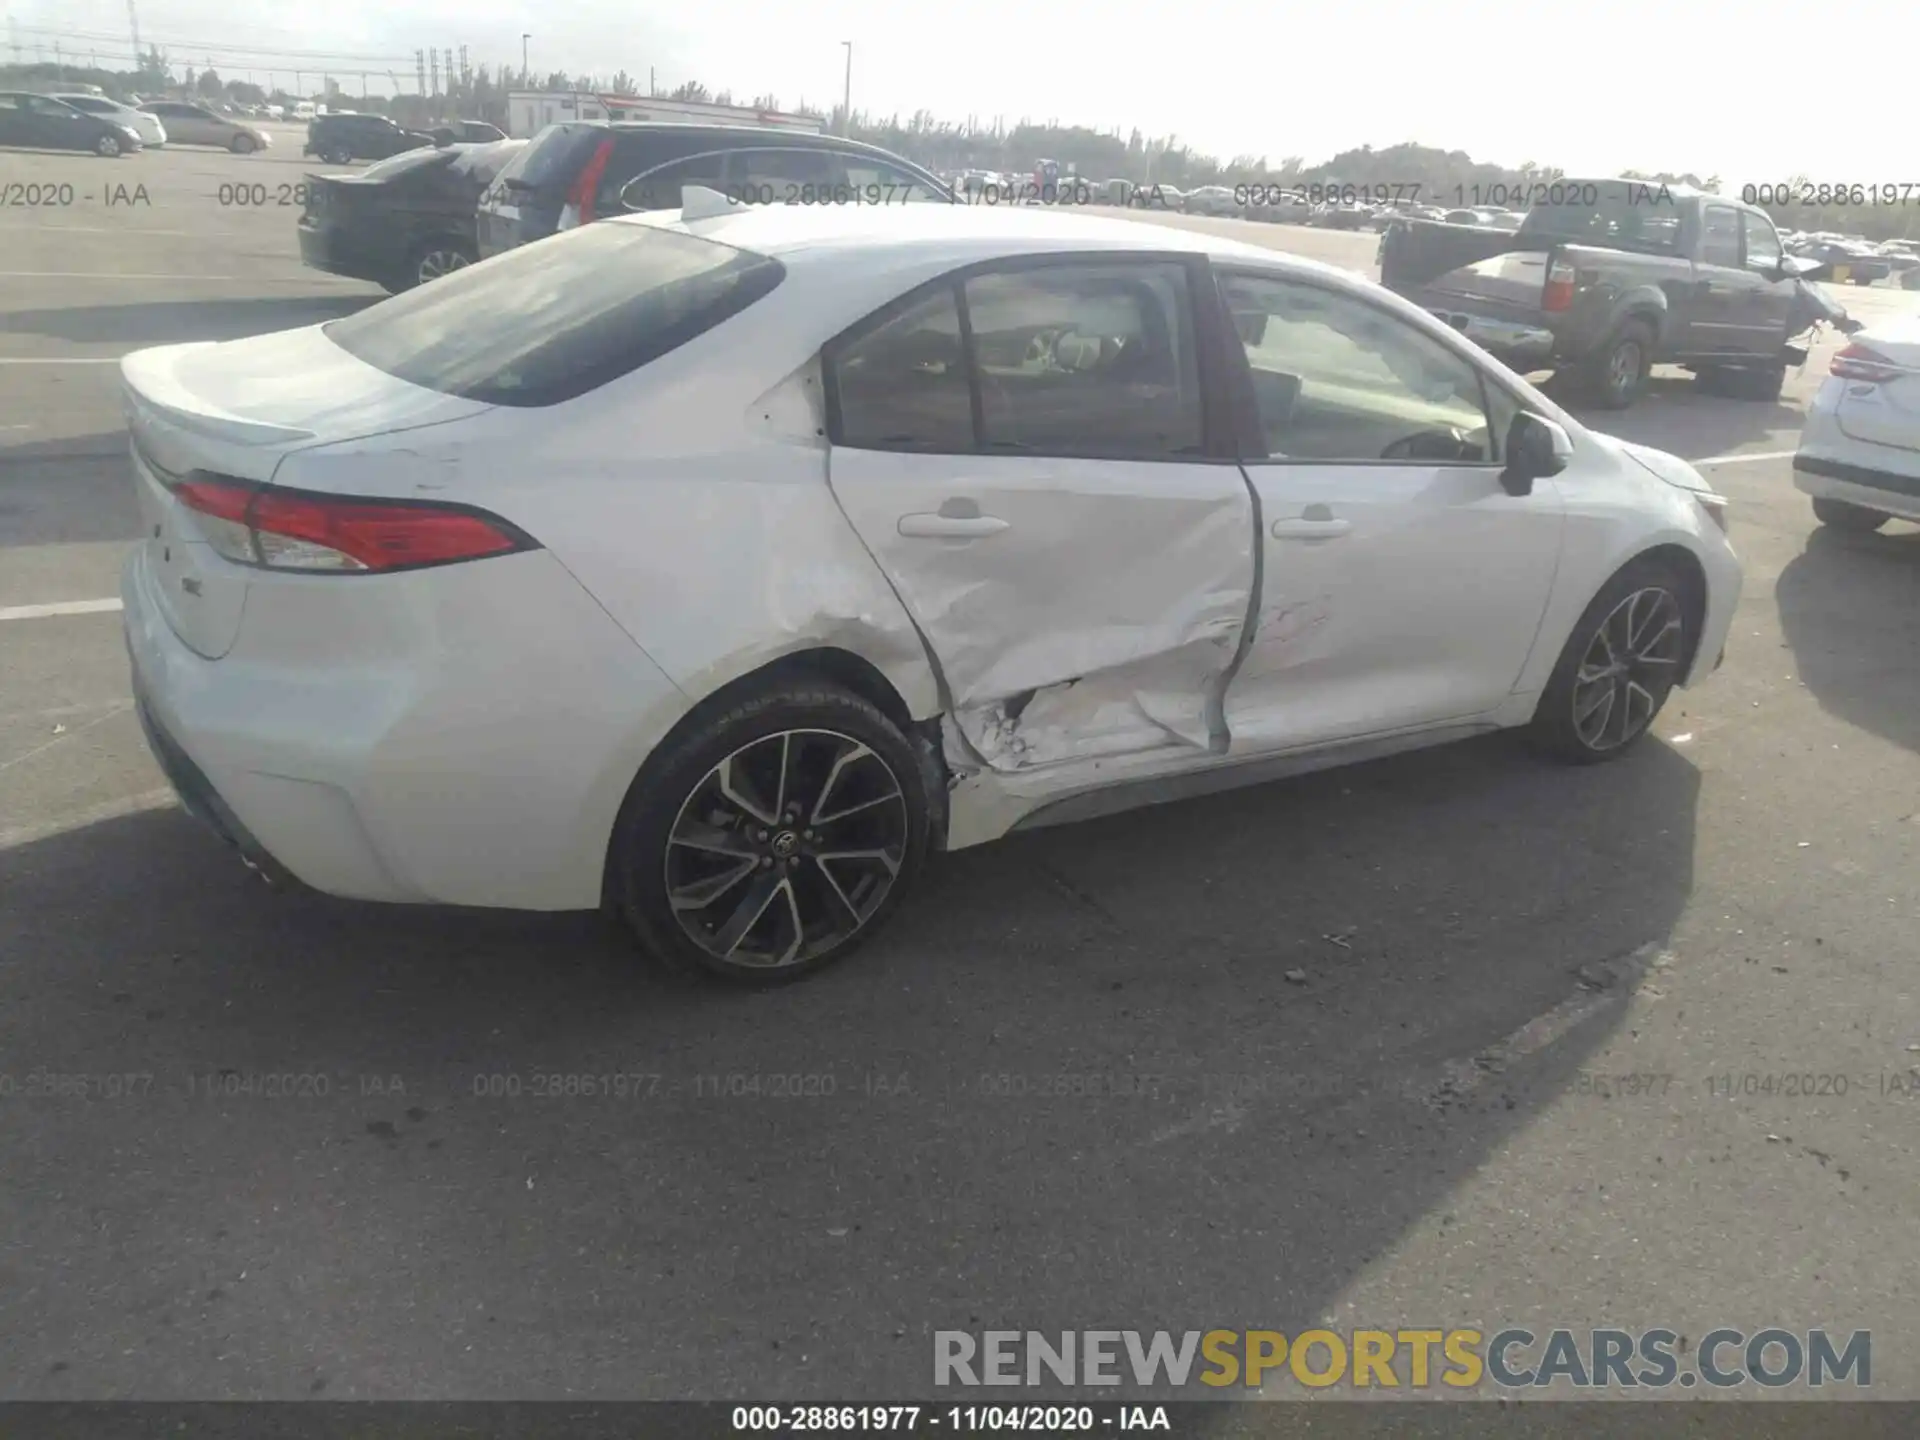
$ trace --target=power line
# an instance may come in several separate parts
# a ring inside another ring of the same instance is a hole
[[[178,39],[156,38],[149,35],[145,41],[146,45],[200,52],[216,52],[323,60],[353,60],[384,63],[394,63],[407,57],[346,52],[295,50],[266,47],[228,45]],[[125,36],[22,25],[20,30],[62,39],[95,42],[121,42]]]

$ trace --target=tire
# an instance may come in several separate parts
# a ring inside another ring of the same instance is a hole
[[[1692,588],[1675,565],[1655,559],[1631,562],[1602,588],[1575,626],[1543,692],[1529,729],[1534,743],[1557,758],[1574,763],[1597,763],[1624,755],[1642,740],[1677,682],[1694,638],[1689,632],[1698,624],[1688,598]],[[1607,664],[1622,665],[1621,672],[1607,676],[1589,673]]]
[[[929,776],[912,742],[868,700],[830,683],[799,680],[752,693],[688,733],[668,741],[643,770],[620,813],[609,858],[608,893],[642,946],[674,970],[753,985],[787,984],[845,957],[879,930],[918,874],[931,843]],[[829,844],[854,857],[826,863]],[[766,799],[776,786],[801,788],[797,806],[792,791]],[[825,823],[806,827],[808,808]]]
[[[241,134],[234,137],[230,143],[229,148],[235,155],[246,155],[252,153],[258,147],[250,135]]]
[[[390,288],[396,292],[417,287],[441,276],[474,263],[477,258],[472,242],[453,238],[430,240],[418,246],[410,254],[396,285]]]
[[[102,135],[97,140],[94,147],[95,153],[104,158],[117,158],[123,153],[124,147],[119,139],[112,135]]]
[[[1592,402],[1605,410],[1622,410],[1629,408],[1644,391],[1650,373],[1654,331],[1649,323],[1641,319],[1630,319],[1617,328],[1605,343],[1589,356],[1582,367],[1583,386]]]
[[[1908,290],[1920,290],[1920,267],[1915,267],[1902,272],[1900,282],[1902,288]]]
[[[339,149],[335,149],[323,153],[322,157],[323,163],[340,166],[351,164],[353,158],[350,151]]]
[[[1821,524],[1846,533],[1867,534],[1879,531],[1891,517],[1885,513],[1831,498],[1813,498],[1812,507],[1816,518]]]
[[[1764,402],[1775,402],[1781,399],[1788,369],[1783,363],[1763,367],[1734,369],[1725,373],[1724,393],[1739,399]]]

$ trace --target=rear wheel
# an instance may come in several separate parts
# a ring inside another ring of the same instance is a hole
[[[1920,267],[1914,267],[1902,272],[1900,283],[1903,289],[1912,290],[1920,290]]]
[[[609,892],[645,948],[673,967],[760,986],[797,979],[847,955],[879,928],[918,873],[930,842],[929,795],[923,766],[909,740],[870,701],[831,684],[800,683],[753,695],[676,741],[648,766],[623,808],[610,861]]]
[[[1778,401],[1782,395],[1788,370],[1784,362],[1769,365],[1734,367],[1712,367],[1697,373],[1702,385],[1712,393],[1753,401]]]
[[[392,288],[398,291],[424,284],[473,263],[476,258],[471,243],[457,239],[441,238],[422,244],[411,253],[397,285]]]
[[[1650,373],[1654,331],[1645,320],[1634,319],[1626,322],[1584,362],[1582,377],[1586,391],[1593,402],[1606,409],[1627,409],[1644,391]]]
[[[230,143],[229,149],[236,155],[244,155],[252,153],[257,147],[256,143],[252,137],[244,134],[235,136]]]
[[[1812,505],[1815,516],[1822,524],[1844,532],[1865,534],[1879,531],[1891,516],[1884,513],[1850,503],[1828,498],[1813,498]]]
[[[322,157],[324,163],[343,166],[351,163],[353,157],[350,150],[337,147],[323,152]]]
[[[1636,561],[1625,568],[1601,590],[1575,627],[1541,697],[1530,730],[1535,741],[1557,757],[1577,763],[1593,763],[1619,757],[1643,737],[1677,683],[1690,644],[1689,588],[1673,565],[1657,560]]]

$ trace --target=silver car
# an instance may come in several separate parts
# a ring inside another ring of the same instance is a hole
[[[174,143],[213,146],[245,154],[268,148],[271,142],[265,131],[253,125],[218,114],[209,108],[195,103],[159,100],[143,104],[139,110],[157,118],[164,126],[168,139]]]
[[[62,101],[73,108],[134,130],[145,148],[162,147],[167,141],[167,132],[157,116],[131,107],[103,96],[81,93],[56,93],[51,97]]]

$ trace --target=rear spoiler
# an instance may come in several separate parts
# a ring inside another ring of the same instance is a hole
[[[131,353],[120,360],[124,404],[129,411],[141,410],[176,428],[240,446],[287,444],[316,438],[313,431],[252,420],[213,409],[178,383],[168,362],[181,351],[218,342],[201,342],[197,345],[157,347]]]

